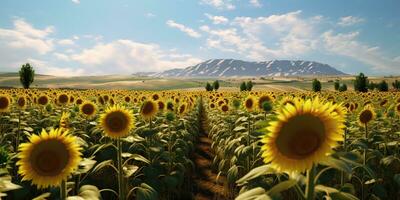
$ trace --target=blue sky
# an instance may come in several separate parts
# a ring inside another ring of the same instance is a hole
[[[33,1],[17,0],[2,0],[0,4],[0,71],[17,71],[21,64],[28,62],[32,64],[39,73],[63,76],[115,74],[128,74],[141,71],[161,71],[166,69],[187,67],[209,59],[218,58],[231,58],[252,61],[262,61],[278,59],[311,60],[329,64],[347,73],[365,72],[370,75],[379,75],[400,74],[400,0],[337,0],[333,1],[319,0],[143,0],[37,0]]]

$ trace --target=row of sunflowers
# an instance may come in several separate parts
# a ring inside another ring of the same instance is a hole
[[[328,92],[320,93],[300,92],[296,93],[274,92],[194,92],[162,91],[158,92],[106,90],[15,90],[0,90],[0,195],[12,199],[54,198],[113,199],[191,199],[193,189],[191,177],[196,167],[190,159],[199,131],[205,128],[213,142],[211,148],[215,155],[212,169],[222,177],[226,177],[225,190],[227,199],[386,199],[398,199],[400,195],[400,139],[400,96],[396,93],[360,93],[348,92],[342,93]],[[201,121],[206,121],[207,127],[202,127]]]
[[[190,157],[199,127],[199,93],[161,92],[157,93],[133,91],[67,90],[15,90],[0,90],[0,198],[11,199],[185,199],[192,194],[181,191],[191,191],[190,176],[194,167]]]
[[[352,92],[342,93],[327,92],[323,93],[291,93],[254,92],[250,93],[215,93],[206,96],[209,136],[213,141],[212,148],[216,154],[212,168],[222,176],[226,176],[227,181],[225,185],[228,197],[240,200],[253,199],[400,199],[400,193],[400,126],[400,96],[396,93],[356,93]]]

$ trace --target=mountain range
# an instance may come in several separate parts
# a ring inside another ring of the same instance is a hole
[[[155,73],[147,72],[139,73],[135,73],[135,75],[162,77],[212,77],[257,76],[300,76],[315,75],[313,76],[322,75],[346,75],[346,74],[327,64],[311,61],[306,61],[298,60],[294,61],[290,60],[275,60],[259,62],[253,62],[231,59],[211,59],[190,67],[182,68],[177,68]]]

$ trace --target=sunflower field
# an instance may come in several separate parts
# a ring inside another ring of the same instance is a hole
[[[400,199],[400,96],[393,92],[373,92],[367,93],[339,92],[277,92],[247,91],[239,92],[163,91],[24,89],[5,89],[0,91],[0,199],[118,199],[161,200],[182,199],[236,199],[240,200],[297,199],[303,200],[320,199],[391,199]]]

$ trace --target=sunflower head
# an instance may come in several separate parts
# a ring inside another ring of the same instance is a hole
[[[70,113],[64,112],[63,112],[60,119],[60,125],[59,123],[60,129],[67,130],[68,130],[70,125],[69,124]]]
[[[40,96],[37,100],[37,103],[42,106],[46,106],[49,102],[49,98],[45,95]]]
[[[0,96],[0,112],[8,112],[11,102],[10,103],[10,98],[7,96]]]
[[[83,102],[80,107],[80,112],[85,115],[85,116],[91,118],[89,117],[93,117],[96,113],[96,109],[97,111],[95,104],[91,103],[93,102],[85,101],[87,102]]]
[[[256,101],[254,97],[250,95],[251,96],[249,96],[244,100],[243,105],[245,109],[249,112],[253,111],[255,107]]]
[[[23,109],[26,107],[26,98],[23,96],[19,97],[17,100],[17,104],[18,108]]]
[[[263,109],[263,103],[266,102],[270,102],[272,101],[272,97],[271,97],[268,95],[264,95],[260,97],[259,97],[258,101],[258,105],[259,109]]]
[[[52,129],[49,133],[43,129],[40,135],[32,135],[29,139],[29,143],[24,143],[19,146],[19,152],[18,156],[19,160],[17,164],[19,167],[19,174],[23,176],[22,180],[31,180],[33,184],[37,185],[40,188],[45,188],[51,186],[56,186],[60,185],[61,181],[66,179],[78,166],[81,159],[80,146],[78,145],[75,137],[68,134],[68,131],[62,131],[59,129]]]
[[[226,104],[222,104],[224,105],[220,106],[220,110],[224,113],[230,112],[229,111],[230,109],[228,105]]]
[[[184,115],[188,110],[188,105],[185,103],[183,103],[179,106],[178,111],[179,116],[180,115]]]
[[[69,96],[66,94],[60,94],[57,98],[57,102],[62,105],[65,105],[69,103]]]
[[[153,117],[157,114],[158,110],[158,106],[155,102],[151,100],[146,100],[142,105],[140,110],[140,114],[143,118],[147,120]]]
[[[277,111],[277,121],[271,122],[266,129],[267,133],[261,141],[263,143],[262,150],[262,156],[265,163],[269,163],[279,171],[286,172],[303,172],[310,168],[315,164],[326,158],[326,156],[332,153],[334,147],[338,146],[338,141],[343,141],[344,118],[333,112],[329,103],[323,103],[317,98],[313,100],[297,100],[295,105],[288,104]]]
[[[108,107],[105,111],[105,113],[100,116],[99,123],[105,134],[106,135],[110,137],[115,139],[126,136],[128,135],[130,130],[135,127],[134,126],[134,117],[132,112],[119,105],[115,105],[111,107]]]
[[[376,115],[372,107],[371,106],[367,106],[359,113],[358,118],[358,120],[361,125],[365,125],[367,124],[374,119]]]

